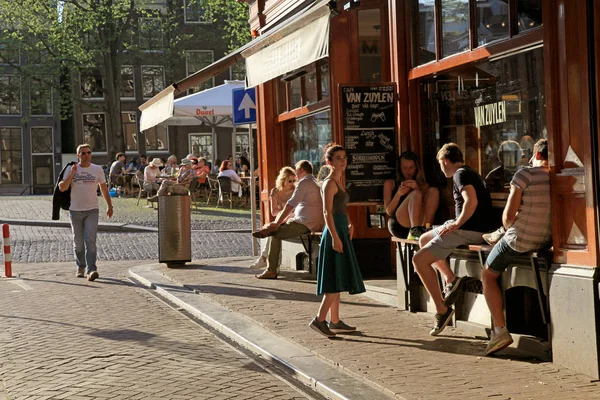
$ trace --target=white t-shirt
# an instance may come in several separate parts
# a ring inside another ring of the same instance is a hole
[[[90,164],[90,166],[86,168],[81,167],[81,165],[78,165],[76,174],[73,179],[71,185],[71,200],[70,211],[85,211],[95,209],[99,209],[97,190],[99,184],[106,183],[105,175],[101,167],[95,164]],[[67,167],[62,180],[66,180],[71,175],[72,167]]]
[[[155,167],[147,166],[144,170],[144,180],[147,181],[155,181],[161,176],[161,172],[159,168]]]

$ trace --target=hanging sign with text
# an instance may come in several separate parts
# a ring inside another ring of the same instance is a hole
[[[346,184],[350,197],[350,202],[383,202],[383,185],[385,180],[394,179],[396,174],[395,127],[395,101],[396,97],[394,84],[375,84],[369,85],[361,84],[359,85],[340,85],[340,92],[343,117],[344,144],[348,157],[348,163],[346,173]]]

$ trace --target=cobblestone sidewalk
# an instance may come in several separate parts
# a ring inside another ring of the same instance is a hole
[[[248,258],[235,259],[208,260],[177,269],[156,265],[155,270],[238,313],[245,315],[266,328],[300,345],[350,373],[375,385],[389,393],[397,394],[408,399],[480,399],[484,398],[505,399],[600,399],[600,385],[588,377],[551,364],[522,356],[517,350],[509,348],[496,357],[481,357],[487,343],[469,336],[457,329],[447,328],[440,337],[428,336],[432,321],[431,314],[413,314],[388,307],[362,296],[342,295],[341,316],[348,324],[358,326],[359,332],[352,335],[340,335],[333,341],[314,334],[307,325],[317,312],[320,300],[315,294],[314,281],[303,280],[301,273],[285,272],[275,281],[256,280],[252,275],[257,272],[246,267],[252,260]]]

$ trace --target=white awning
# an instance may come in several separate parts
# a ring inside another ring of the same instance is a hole
[[[174,94],[175,88],[171,85],[156,95],[151,99],[138,108],[142,111],[140,122],[140,130],[144,131],[161,123],[173,116],[174,98]]]
[[[327,13],[311,21],[302,21],[308,25],[292,31],[284,37],[277,37],[281,35],[274,35],[273,43],[256,52],[251,48],[241,54],[246,60],[247,87],[253,87],[289,72],[310,64],[329,55],[329,11]],[[248,55],[251,52],[255,54]]]

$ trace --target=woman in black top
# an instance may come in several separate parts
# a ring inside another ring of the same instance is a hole
[[[428,186],[417,155],[409,150],[400,155],[398,172],[396,181],[389,179],[384,184],[384,203],[386,212],[389,217],[388,228],[391,234],[396,237],[417,240],[424,231],[427,224],[432,224],[439,202],[439,192],[437,188]]]

